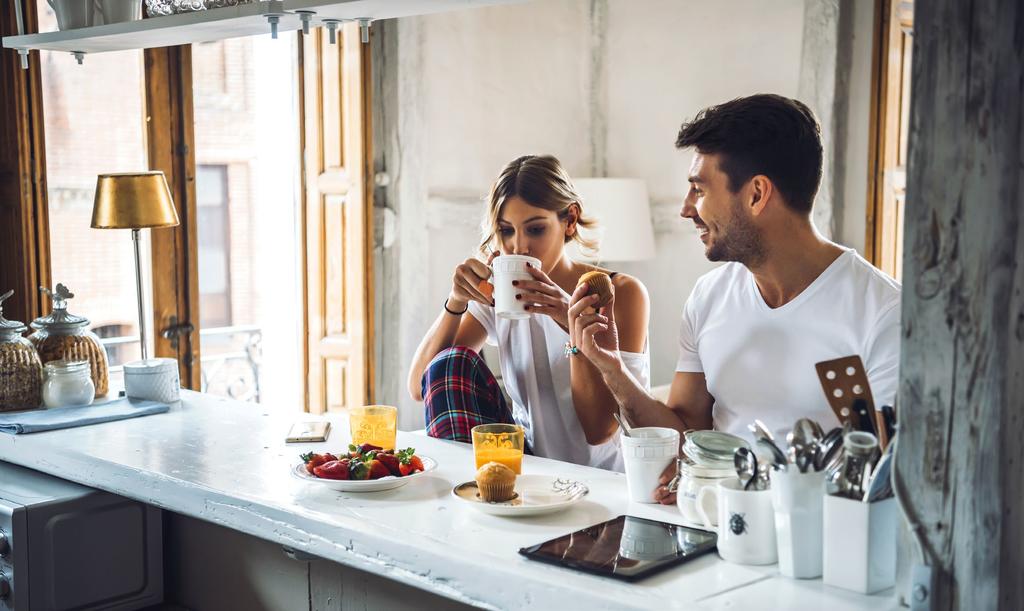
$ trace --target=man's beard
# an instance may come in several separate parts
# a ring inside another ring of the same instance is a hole
[[[736,201],[733,206],[732,217],[728,225],[724,226],[712,242],[706,253],[707,260],[714,262],[738,262],[748,266],[759,263],[763,260],[765,256],[763,242],[760,231],[745,214],[740,203]]]

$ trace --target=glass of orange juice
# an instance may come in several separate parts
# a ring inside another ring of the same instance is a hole
[[[370,405],[350,408],[349,413],[350,432],[353,444],[358,445],[365,443],[371,444],[386,449],[395,449],[397,424],[397,408],[393,406],[379,405]]]
[[[505,465],[520,475],[524,446],[525,433],[521,426],[506,424],[486,424],[472,427],[472,436],[474,455],[477,469],[489,462],[497,462]]]

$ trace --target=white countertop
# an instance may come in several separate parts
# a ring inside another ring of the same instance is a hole
[[[348,445],[347,422],[333,417],[329,441],[319,444],[284,444],[290,423],[308,416],[184,391],[183,402],[168,413],[104,424],[28,435],[0,435],[0,460],[12,462],[263,538],[294,549],[368,571],[473,605],[490,608],[741,609],[753,608],[854,610],[896,608],[891,592],[866,597],[823,585],[820,580],[796,581],[779,576],[776,567],[748,567],[729,564],[710,554],[633,584],[535,562],[518,555],[517,550],[624,513],[682,524],[676,508],[629,503],[623,475],[529,456],[524,459],[524,472],[557,475],[584,481],[591,490],[587,498],[569,510],[555,515],[513,519],[484,515],[450,496],[454,484],[472,479],[474,467],[470,446],[399,432],[398,447],[412,446],[439,462],[438,469],[396,490],[373,493],[338,493],[300,481],[288,473],[302,452],[340,450]]]

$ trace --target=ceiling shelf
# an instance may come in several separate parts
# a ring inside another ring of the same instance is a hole
[[[86,54],[187,44],[270,33],[270,16],[279,16],[278,30],[282,32],[300,30],[302,26],[298,11],[313,11],[311,22],[312,27],[322,26],[325,20],[349,21],[359,19],[373,20],[420,15],[484,6],[520,2],[525,0],[269,0],[229,7],[178,14],[71,30],[3,37],[3,47],[21,50],[47,50]]]

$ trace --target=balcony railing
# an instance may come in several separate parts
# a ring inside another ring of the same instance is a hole
[[[199,331],[204,349],[201,358],[201,391],[228,397],[238,400],[258,403],[260,399],[260,390],[262,355],[262,330],[254,324],[203,329]],[[119,336],[99,339],[106,350],[111,374],[119,374],[123,369],[121,363],[125,360],[124,347],[139,344],[138,336]]]

